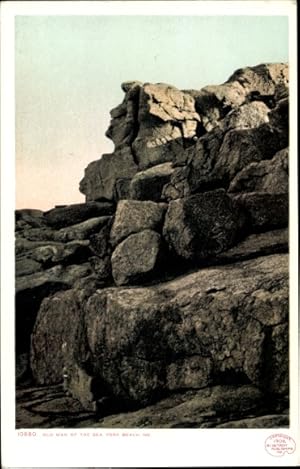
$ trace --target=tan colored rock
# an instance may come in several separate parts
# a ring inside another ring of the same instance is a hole
[[[118,179],[133,177],[137,171],[137,167],[134,160],[130,147],[126,146],[119,149],[117,153],[103,155],[101,159],[90,163],[85,170],[85,175],[80,184],[80,190],[86,197],[87,202],[100,199],[113,200],[115,192],[115,185]]]

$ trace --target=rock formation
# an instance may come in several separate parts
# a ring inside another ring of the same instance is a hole
[[[111,122],[106,135],[114,141],[115,152],[90,163],[79,187],[86,197],[86,203],[57,207],[46,212],[30,209],[16,211],[16,376],[18,389],[17,426],[40,426],[144,427],[179,428],[187,427],[258,428],[288,425],[289,367],[288,306],[288,66],[284,64],[264,64],[236,71],[223,85],[181,91],[164,83],[125,82],[122,86],[125,96],[123,102],[111,112]],[[66,412],[65,420],[57,418],[63,407]],[[33,396],[41,396],[37,408]]]

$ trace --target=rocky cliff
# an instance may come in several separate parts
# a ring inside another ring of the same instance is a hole
[[[182,91],[163,83],[126,82],[122,86],[125,95],[122,103],[111,111],[111,122],[106,135],[114,141],[115,151],[88,165],[79,188],[86,197],[86,203],[57,207],[46,212],[30,209],[16,211],[16,340],[17,426],[182,427],[272,427],[288,425],[289,366],[288,355],[288,86],[288,66],[284,64],[263,64],[238,70],[222,85]]]

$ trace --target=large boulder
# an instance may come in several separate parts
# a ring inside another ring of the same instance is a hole
[[[35,346],[49,337],[58,336],[51,343],[51,354],[46,346],[35,348],[32,353],[32,364],[37,382],[43,382],[45,374],[55,381],[59,378],[54,369],[63,370],[66,359],[62,352],[63,334],[59,335],[60,328],[67,330],[69,322],[74,321],[73,328],[86,331],[73,341],[81,352],[68,364],[71,381],[73,367],[75,376],[78,376],[78,367],[95,380],[94,397],[107,391],[121,402],[142,405],[148,404],[170,392],[205,388],[209,385],[223,384],[242,385],[251,383],[266,393],[284,395],[288,394],[288,360],[286,352],[288,341],[288,287],[288,257],[282,253],[226,266],[212,267],[195,272],[162,284],[140,288],[110,288],[82,294],[80,299],[70,292],[57,295],[44,302],[37,321],[32,340]],[[84,315],[79,318],[78,313],[59,315],[58,309],[63,313],[70,302],[80,301],[77,307]],[[68,343],[67,351],[76,346]],[[59,316],[54,322],[52,315]],[[88,398],[85,390],[83,400]],[[80,387],[76,385],[77,394]]]
[[[129,236],[117,246],[112,255],[111,261],[112,263],[112,274],[116,285],[122,285],[138,283],[151,278],[157,269],[162,256],[161,236],[157,232],[150,230],[145,230]]]
[[[171,201],[168,208],[163,229],[163,235],[173,250],[181,257],[188,260],[203,260],[215,255],[230,248],[237,240],[242,227],[243,215],[233,203],[224,190],[211,191],[181,199]]]
[[[32,334],[30,360],[32,373],[36,383],[43,385],[63,384],[64,396],[71,387],[73,396],[80,399],[85,409],[91,411],[95,410],[93,401],[103,393],[105,389],[99,389],[100,381],[97,381],[98,389],[94,390],[94,379],[89,372],[90,362],[90,354],[85,336],[84,317],[84,311],[82,307],[85,297],[91,294],[91,290],[87,289],[83,292],[75,289],[59,293],[43,300]],[[50,367],[44,360],[39,350],[44,350],[51,362]],[[40,335],[35,333],[38,329],[44,329],[44,334]],[[57,408],[54,402],[53,413]]]
[[[85,170],[85,174],[80,183],[80,190],[86,197],[87,202],[97,200],[105,199],[110,201],[114,199],[116,182],[120,179],[127,178],[132,178],[137,171],[137,167],[134,160],[131,150],[129,146],[125,146],[114,153],[103,155],[101,159],[90,163]]]
[[[115,246],[131,234],[146,230],[154,230],[160,231],[162,227],[164,215],[167,208],[165,204],[161,204],[150,201],[120,200],[117,206],[114,220],[111,231],[110,238],[111,244]]]

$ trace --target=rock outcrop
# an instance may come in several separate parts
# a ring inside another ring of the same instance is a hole
[[[16,378],[20,385],[30,385],[33,391],[20,391],[19,424],[50,426],[82,425],[116,427],[206,428],[213,427],[257,428],[288,425],[289,368],[288,253],[288,66],[284,64],[264,64],[239,70],[222,85],[181,91],[169,85],[129,82],[123,83],[124,101],[111,112],[112,120],[106,135],[114,141],[115,150],[87,167],[79,188],[86,195],[86,203],[57,207],[45,213],[31,209],[16,211]],[[43,386],[40,416],[36,422],[26,410],[26,403],[36,394],[36,385]],[[68,412],[64,423],[56,417],[43,419],[41,415],[69,405],[81,417],[77,420]],[[47,405],[47,388],[51,397]]]

